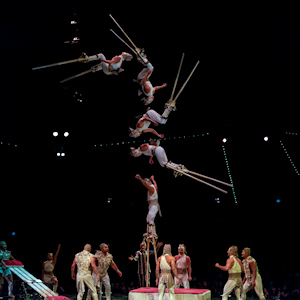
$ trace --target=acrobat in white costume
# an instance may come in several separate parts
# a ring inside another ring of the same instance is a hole
[[[159,144],[160,141],[155,142],[151,140],[150,144],[146,143],[142,144],[139,148],[135,149],[136,148],[131,147],[130,155],[134,157],[138,157],[142,155],[150,156],[149,160],[149,164],[154,164],[153,157],[155,156],[161,166],[174,170],[174,176],[176,177],[179,175],[184,175],[189,177],[200,182],[220,191],[226,194],[226,191],[207,182],[193,176],[189,174],[191,174],[222,184],[232,187],[232,185],[228,183],[206,176],[195,172],[189,171],[184,165],[178,164],[168,161],[168,159],[165,150]]]
[[[265,300],[263,289],[262,279],[260,275],[256,260],[252,257],[250,256],[250,252],[251,252],[250,248],[244,248],[242,252],[242,257],[244,258],[242,262],[243,264],[245,276],[244,277],[243,291],[241,297],[242,300],[246,300],[246,293],[252,289],[253,287],[255,291],[260,300]]]
[[[181,285],[186,289],[190,288],[189,281],[192,280],[191,275],[191,261],[190,257],[186,255],[186,248],[184,244],[180,244],[178,248],[178,255],[175,256],[176,265],[178,276],[179,282],[180,283],[175,285],[175,288],[180,288]]]
[[[62,83],[78,77],[86,74],[92,72],[96,72],[101,70],[107,75],[117,75],[121,72],[124,71],[121,67],[124,61],[129,61],[134,57],[130,54],[122,51],[122,54],[114,57],[108,61],[102,53],[96,54],[97,55],[88,56],[84,53],[77,59],[70,60],[37,67],[31,69],[35,70],[72,63],[77,62],[89,63],[88,62],[100,60],[100,63],[92,67],[88,70],[72,76],[60,81]]]

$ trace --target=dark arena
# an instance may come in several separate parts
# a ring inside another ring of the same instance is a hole
[[[5,0],[1,4],[0,34],[1,38],[0,159],[1,172],[0,299],[21,299],[192,300],[251,299],[300,300],[299,207],[300,163],[300,1],[228,2],[224,1],[152,2],[112,2],[68,0],[37,1]]]

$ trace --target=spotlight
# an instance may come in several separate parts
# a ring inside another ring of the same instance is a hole
[[[53,132],[53,136],[55,137],[58,136],[58,132],[54,131],[56,132]]]
[[[57,156],[61,156],[61,152],[60,154],[58,151]]]
[[[266,142],[269,140],[268,136],[265,136],[264,139],[265,143]]]
[[[282,200],[278,199],[277,198],[276,203],[280,203],[281,201]]]
[[[65,155],[64,151],[63,153],[62,151],[61,156],[64,157]]]
[[[15,236],[16,234],[16,232],[12,232],[11,235]]]
[[[225,139],[224,137],[222,140],[223,143],[226,143],[227,141],[226,137]]]
[[[64,136],[66,137],[69,136],[69,132],[64,132]]]

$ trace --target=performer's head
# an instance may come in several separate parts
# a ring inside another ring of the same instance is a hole
[[[131,61],[133,57],[132,55],[126,52],[122,52],[122,54],[121,54],[125,61]]]
[[[140,249],[142,252],[145,251],[146,247],[146,243],[144,240],[140,245]]]
[[[4,252],[7,248],[7,245],[5,241],[0,241],[0,249],[4,250]]]
[[[178,252],[181,256],[182,255],[185,253],[187,253],[186,248],[187,247],[183,244],[180,244],[178,248]]]
[[[139,132],[137,129],[129,128],[130,133],[129,136],[135,138],[139,137],[142,133],[143,132]]]
[[[90,244],[86,244],[84,247],[84,251],[85,250],[89,252],[91,252],[92,248]]]
[[[131,150],[129,154],[134,157],[138,157],[142,155],[142,153],[139,148],[137,149],[136,149],[132,147],[130,147],[130,151]]]
[[[171,245],[169,244],[165,244],[163,250],[163,255],[167,254],[172,255],[171,252]]]
[[[108,245],[104,243],[100,244],[100,250],[103,252],[109,252],[109,245]]]
[[[244,258],[248,258],[246,257],[250,256],[251,250],[250,248],[246,247],[242,250],[241,256]]]
[[[238,254],[238,250],[237,246],[234,246],[234,245],[230,247],[227,252],[228,256],[234,255],[236,257],[240,256]]]
[[[144,180],[148,185],[152,185],[153,184],[151,180],[148,178],[144,178]]]
[[[142,98],[142,100],[144,103],[144,105],[148,105],[153,102],[154,98],[153,94],[152,96],[148,96],[146,99],[146,97]]]
[[[53,259],[53,253],[48,253],[47,255],[47,259],[48,261],[52,261]]]

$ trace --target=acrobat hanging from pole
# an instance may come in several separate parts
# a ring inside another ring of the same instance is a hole
[[[155,110],[149,109],[147,111],[144,115],[137,117],[139,119],[136,125],[135,129],[129,127],[130,132],[130,136],[135,138],[139,137],[143,133],[152,133],[158,137],[163,139],[164,135],[162,134],[158,134],[157,131],[149,127],[152,123],[154,126],[158,126],[158,124],[166,124],[169,115],[171,111],[176,111],[176,101],[181,93],[194,72],[200,62],[198,61],[187,79],[178,93],[173,100],[175,90],[178,80],[181,69],[184,56],[183,52],[176,79],[171,96],[167,103],[165,105],[165,109],[162,115],[158,114]]]
[[[32,70],[36,70],[50,67],[73,63],[76,62],[80,62],[87,63],[93,61],[100,61],[100,63],[91,67],[89,70],[80,73],[60,81],[62,83],[78,77],[87,74],[91,72],[96,72],[101,70],[107,75],[117,75],[121,72],[125,70],[121,68],[124,61],[130,61],[133,57],[132,55],[126,52],[122,52],[121,55],[115,56],[110,60],[107,60],[104,54],[100,53],[92,56],[88,56],[84,53],[77,59],[69,60],[42,66],[38,67],[32,68]]]
[[[193,175],[206,179],[222,184],[227,186],[232,187],[232,185],[228,183],[188,170],[184,165],[174,163],[168,160],[166,153],[163,147],[159,146],[160,141],[155,142],[151,139],[150,143],[145,143],[141,145],[136,149],[131,147],[130,155],[134,157],[138,157],[144,154],[144,155],[149,156],[149,164],[154,164],[153,157],[156,157],[161,167],[165,167],[174,171],[174,176],[176,177],[179,175],[184,175],[202,183],[211,187],[226,194],[227,194],[227,191],[220,188],[196,177],[192,176]]]

